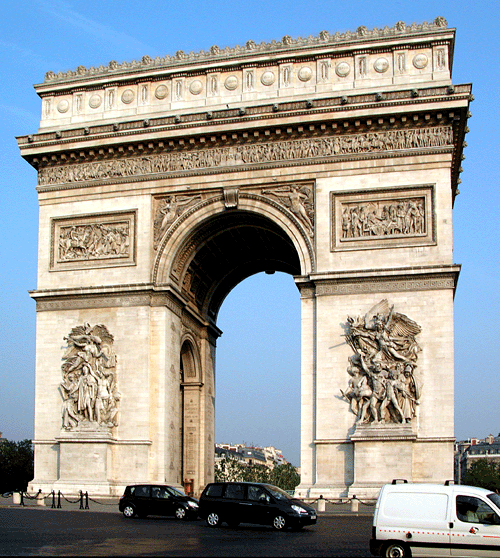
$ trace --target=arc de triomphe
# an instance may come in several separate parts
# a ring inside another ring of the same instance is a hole
[[[415,481],[441,481],[453,477],[454,401],[453,298],[459,272],[452,253],[452,209],[457,190],[472,86],[451,84],[451,71],[455,32],[439,17],[434,22],[335,34],[276,41],[176,55],[49,74],[35,88],[42,101],[40,131],[17,139],[23,157],[38,170],[39,250],[37,289],[32,292],[37,311],[34,490],[118,495],[128,483],[146,481],[184,485],[196,494],[213,478],[215,371],[218,311],[225,297],[240,281],[260,271],[280,271],[293,275],[301,296],[301,496],[375,495],[382,484],[397,477]]]

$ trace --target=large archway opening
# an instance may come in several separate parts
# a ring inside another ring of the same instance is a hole
[[[300,466],[300,296],[292,277],[283,273],[269,274],[261,273],[248,278],[233,289],[222,305],[218,318],[218,325],[223,333],[217,344],[215,438],[218,443],[240,443],[253,446],[273,446],[283,451],[284,458],[295,466]]]
[[[302,273],[301,261],[293,235],[283,224],[257,211],[245,210],[221,211],[197,222],[178,247],[172,268],[190,312],[219,334],[212,338],[200,332],[200,357],[200,376],[192,372],[191,382],[187,376],[197,359],[185,342],[181,349],[182,397],[182,448],[184,479],[195,479],[194,455],[190,448],[199,441],[205,440],[205,453],[207,460],[213,459],[213,444],[218,441],[243,443],[280,448],[291,463],[299,465],[300,425],[300,295],[292,277]],[[194,390],[199,390],[214,402],[215,408],[200,407],[199,437],[188,423],[193,425],[193,407],[198,399]],[[212,339],[209,359],[202,339]],[[228,310],[219,315],[224,302]]]

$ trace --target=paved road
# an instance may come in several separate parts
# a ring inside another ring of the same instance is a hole
[[[120,513],[103,513],[86,510],[78,511],[44,508],[2,507],[0,511],[0,554],[8,556],[48,556],[79,555],[108,556],[215,556],[219,557],[234,556],[346,556],[369,557],[369,543],[372,515],[328,515],[319,517],[317,525],[306,528],[299,532],[275,532],[270,528],[245,524],[233,530],[225,526],[216,529],[207,527],[202,520],[183,522],[170,518],[150,517],[146,519],[125,519]]]

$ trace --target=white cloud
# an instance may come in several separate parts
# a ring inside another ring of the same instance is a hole
[[[94,37],[113,46],[118,46],[147,54],[150,47],[127,33],[114,29],[112,26],[106,25],[85,16],[73,9],[71,3],[63,0],[35,0],[42,11],[72,27],[79,29],[89,36]]]

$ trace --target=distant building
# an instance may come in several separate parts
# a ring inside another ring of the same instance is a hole
[[[215,444],[215,460],[216,462],[223,458],[224,455],[227,454],[248,465],[262,464],[272,470],[275,466],[287,463],[283,456],[282,451],[272,446],[264,447],[246,446],[242,444]]]
[[[454,473],[455,482],[462,483],[466,472],[473,463],[479,459],[485,459],[500,465],[500,434],[496,437],[491,434],[484,439],[474,438],[470,438],[466,441],[459,441],[455,442],[455,475]]]

